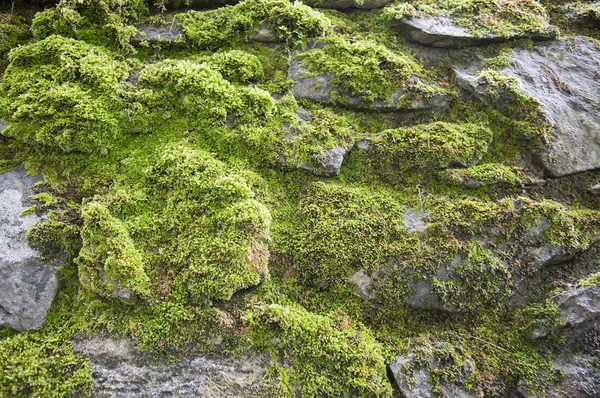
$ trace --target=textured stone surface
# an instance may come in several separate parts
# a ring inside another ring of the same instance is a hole
[[[299,58],[300,52],[296,50],[288,71],[288,78],[294,81],[293,91],[296,98],[305,98],[316,102],[327,103],[333,102],[335,96],[338,104],[350,108],[365,110],[386,112],[404,110],[428,110],[432,111],[439,110],[449,105],[449,98],[447,94],[434,93],[429,96],[419,95],[414,92],[397,90],[393,93],[389,102],[379,102],[369,103],[360,97],[343,92],[333,82],[335,74],[314,75],[308,74],[308,70]],[[413,77],[414,86],[418,86],[420,82],[417,77]],[[308,45],[307,51],[318,47]]]
[[[4,121],[0,119],[0,133],[4,130],[9,126],[9,123]]]
[[[26,232],[42,218],[38,214],[20,215],[27,207],[32,194],[31,186],[42,178],[27,176],[23,165],[0,175],[0,326],[11,328],[21,331],[40,328],[57,290],[57,280],[54,267],[37,259],[38,252],[26,241]]]
[[[588,322],[600,317],[600,286],[596,285],[572,290],[565,293],[556,298],[556,302],[560,311],[561,320],[568,325],[575,326],[583,323]]]
[[[426,369],[429,365],[433,370],[444,366],[431,357],[421,358],[417,359],[416,355],[411,352],[406,355],[398,356],[393,364],[389,366],[394,381],[400,390],[404,398],[431,398],[439,396],[444,396],[448,398],[471,398],[475,396],[464,389],[459,385],[443,384],[440,386],[443,395],[435,394],[430,372]],[[474,370],[472,362],[466,360],[463,365],[463,379],[466,379]]]
[[[519,48],[514,51],[510,66],[501,70],[501,74],[518,79],[519,83],[518,89],[524,94],[537,99],[540,103],[544,121],[551,125],[553,133],[546,147],[538,155],[540,161],[551,177],[558,177],[588,170],[600,168],[600,81],[598,73],[600,69],[600,51],[592,40],[581,37],[536,46],[532,49]],[[492,96],[487,84],[476,79],[481,69],[475,66],[467,66],[456,69],[457,83],[485,104],[502,106],[507,96]]]
[[[124,339],[98,336],[90,338],[79,336],[73,340],[73,348],[75,352],[82,354],[90,359],[94,384],[91,396],[98,398],[148,397],[177,397],[182,398],[203,397],[207,398],[234,397],[250,398],[268,396],[262,382],[266,369],[261,359],[254,356],[227,357],[219,355],[199,353],[187,353],[174,364],[163,361],[154,361],[151,355],[140,351],[130,342]]]
[[[154,43],[175,43],[183,41],[183,36],[179,27],[175,21],[171,21],[173,22],[165,25],[143,24],[137,27],[139,33],[132,38],[132,43],[139,43],[143,41],[146,41]]]
[[[414,18],[397,20],[401,31],[409,40],[425,45],[443,48],[457,48],[481,45],[494,43],[522,37],[529,37],[537,40],[550,39],[555,37],[555,33],[541,34],[532,34],[505,36],[494,34],[489,34],[481,36],[477,36],[466,29],[455,24],[451,18],[435,16],[424,16]]]

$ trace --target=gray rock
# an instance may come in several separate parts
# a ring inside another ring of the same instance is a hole
[[[600,184],[596,184],[592,186],[587,190],[591,193],[595,195],[600,195]]]
[[[319,7],[337,9],[357,8],[360,9],[371,9],[380,8],[387,4],[393,0],[308,0],[305,4],[315,7]]]
[[[171,23],[165,25],[143,24],[137,27],[139,32],[132,39],[132,43],[137,44],[141,43],[142,41],[146,41],[152,43],[174,44],[183,42],[184,39],[181,30],[174,19],[169,22]]]
[[[291,166],[310,171],[318,175],[325,176],[336,176],[340,174],[342,164],[346,155],[353,147],[353,142],[348,144],[335,146],[335,147],[323,150],[316,162],[305,162],[299,161],[295,155],[287,156],[282,152],[279,155],[278,164],[285,166]],[[302,131],[292,128],[288,124],[283,127],[286,132],[284,140],[286,145],[292,147],[295,140],[302,135]],[[303,123],[310,122],[313,116],[304,108],[299,108],[297,112],[297,116]]]
[[[535,98],[540,102],[541,118],[552,127],[553,133],[544,149],[537,154],[541,163],[551,177],[558,177],[589,170],[600,168],[600,99],[600,51],[592,40],[582,37],[578,37],[538,46],[533,49],[515,49],[510,66],[501,70],[500,74],[518,79],[519,83],[518,89],[525,95]],[[458,84],[484,103],[490,105],[501,105],[510,99],[506,96],[494,96],[485,83],[478,81],[476,77],[480,71],[470,67],[459,67],[456,71],[456,79]]]
[[[565,20],[571,25],[575,25],[581,27],[595,29],[600,29],[600,2],[599,1],[588,4],[582,3],[570,3],[575,5],[575,8],[569,6],[563,7],[563,12],[565,12]],[[577,6],[587,6],[584,8],[580,8]]]
[[[499,42],[517,38],[528,37],[538,40],[549,39],[555,38],[556,34],[553,30],[549,30],[547,34],[542,34],[534,33],[523,35],[519,35],[515,34],[507,37],[495,34],[489,34],[481,36],[477,36],[460,26],[456,25],[452,19],[448,17],[434,16],[424,16],[414,18],[398,20],[399,26],[402,33],[410,40],[428,46],[444,48],[458,48],[481,45]]]
[[[357,292],[359,296],[366,299],[373,300],[377,298],[375,291],[371,285],[372,281],[371,277],[364,271],[366,270],[361,269],[354,274],[349,281],[357,287]]]
[[[561,319],[566,325],[577,326],[600,317],[600,286],[595,285],[587,287],[575,289],[562,294],[555,299],[559,310]]]
[[[403,219],[403,224],[407,227],[409,232],[424,232],[428,225],[423,219],[427,217],[431,212],[424,212],[421,208],[414,211],[410,208],[407,208],[404,214]]]
[[[424,358],[418,358],[413,352],[406,355],[397,357],[394,363],[389,366],[394,381],[405,398],[433,398],[441,395],[434,392],[434,386],[431,380],[431,374],[427,368],[438,369],[444,366],[437,361],[432,355]],[[442,383],[440,387],[442,391],[441,396],[452,398],[472,398],[475,396],[467,391],[458,384]],[[474,366],[471,361],[465,360],[463,364],[462,375],[461,379],[464,381],[474,372]]]
[[[262,42],[269,43],[278,42],[282,41],[273,30],[266,25],[265,23],[260,24],[252,38],[257,41]]]
[[[57,280],[54,266],[45,263],[37,259],[38,253],[26,240],[26,232],[43,218],[35,214],[21,216],[22,212],[27,208],[32,194],[31,186],[41,180],[41,176],[36,177],[28,176],[24,167],[20,166],[10,171],[0,175],[0,326],[15,329],[19,331],[39,329],[43,324],[48,310],[57,291]]]
[[[344,92],[334,84],[335,74],[312,75],[308,73],[308,69],[304,66],[299,56],[303,52],[295,51],[288,73],[288,78],[294,81],[293,91],[295,96],[299,98],[305,98],[316,102],[327,103],[336,103],[343,106],[354,109],[386,112],[408,110],[421,110],[438,111],[448,106],[450,98],[447,94],[435,93],[428,95],[418,94],[413,92],[397,90],[392,95],[391,99],[387,102],[377,102],[371,103],[358,96],[353,95]],[[413,77],[413,86],[417,87],[421,82],[417,77]],[[308,44],[307,51],[319,47]]]
[[[6,129],[9,125],[9,123],[2,120],[0,120],[0,133]]]
[[[233,357],[197,352],[187,353],[175,363],[164,361],[155,361],[151,355],[140,351],[130,342],[124,339],[98,336],[90,338],[79,336],[73,340],[73,351],[89,358],[91,363],[93,381],[92,396],[98,398],[143,397],[204,397],[208,398],[229,397],[268,397],[267,391],[261,383],[267,368],[260,357],[251,355]]]

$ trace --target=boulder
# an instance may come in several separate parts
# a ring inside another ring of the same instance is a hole
[[[537,153],[540,162],[551,177],[559,177],[589,170],[600,168],[600,117],[600,86],[598,82],[598,70],[600,70],[600,51],[592,40],[582,37],[577,37],[536,46],[532,49],[520,48],[515,49],[511,61],[511,65],[498,72],[504,76],[517,79],[518,83],[517,90],[523,94],[539,101],[542,121],[551,126],[552,134],[546,146]],[[510,96],[498,94],[497,90],[492,90],[487,82],[478,79],[481,68],[470,66],[462,66],[455,70],[457,83],[464,89],[485,104],[502,107],[510,100]]]
[[[507,40],[527,37],[536,40],[545,40],[554,38],[556,34],[552,29],[546,34],[533,33],[522,35],[515,34],[507,37],[502,35],[496,34],[476,35],[465,28],[457,25],[450,17],[436,16],[426,16],[424,15],[419,17],[398,19],[399,29],[408,40],[428,46],[444,48],[458,48],[482,45],[506,41]]]
[[[57,279],[54,266],[38,260],[38,251],[29,244],[26,239],[26,232],[43,218],[34,213],[20,216],[27,207],[32,193],[31,186],[42,179],[39,177],[27,176],[27,172],[22,165],[5,173],[0,175],[0,327],[6,327],[22,331],[39,329],[43,324],[48,310],[56,294],[57,288]]]
[[[367,9],[371,9],[380,8],[387,4],[393,0],[310,0],[305,3],[313,7],[319,7],[337,9],[346,9],[350,8]]]
[[[349,108],[368,111],[388,112],[405,110],[426,111],[438,111],[449,105],[450,97],[444,93],[436,93],[426,94],[408,91],[396,90],[388,102],[369,102],[358,96],[344,92],[334,84],[335,74],[314,74],[309,72],[300,59],[301,51],[295,51],[288,72],[288,78],[294,82],[293,91],[296,98],[303,98],[322,103],[335,103]],[[421,80],[413,75],[412,87],[417,87],[422,84]],[[306,51],[311,50],[319,47],[308,44]]]
[[[151,354],[139,350],[129,341],[124,339],[101,336],[90,337],[76,336],[72,342],[74,351],[90,359],[92,370],[93,385],[91,395],[98,398],[127,397],[138,396],[151,397],[175,396],[180,398],[204,397],[208,398],[227,397],[268,397],[266,388],[261,384],[266,371],[266,366],[258,356],[248,355],[232,357],[193,351],[185,354],[175,363],[166,361],[155,361]]]

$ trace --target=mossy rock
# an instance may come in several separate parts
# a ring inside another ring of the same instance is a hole
[[[138,179],[123,185],[108,195],[87,203],[82,209],[84,222],[82,231],[83,247],[76,261],[80,267],[80,281],[86,290],[110,298],[118,298],[129,301],[157,296],[156,286],[160,283],[162,292],[168,291],[188,303],[204,303],[219,299],[228,299],[237,291],[257,284],[267,275],[269,227],[271,220],[269,211],[257,200],[243,177],[228,171],[226,165],[207,153],[182,144],[168,146],[156,154],[156,161],[140,166]]]
[[[127,64],[114,58],[111,54],[102,48],[90,45],[84,42],[59,36],[51,36],[43,40],[17,48],[9,56],[10,63],[5,72],[0,87],[0,91],[3,95],[10,125],[3,133],[20,141],[64,152],[106,153],[121,132],[125,115],[124,89],[123,84],[129,69]]]

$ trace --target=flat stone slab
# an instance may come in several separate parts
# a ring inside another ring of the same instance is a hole
[[[423,16],[419,17],[398,20],[400,30],[407,39],[428,46],[444,48],[458,48],[496,43],[519,38],[530,38],[534,40],[546,40],[555,38],[556,34],[552,29],[547,33],[539,33],[517,34],[509,36],[505,36],[494,34],[487,34],[482,36],[478,36],[469,31],[465,28],[458,25],[449,17],[437,16]]]
[[[552,134],[545,148],[537,154],[541,163],[551,177],[557,177],[600,168],[600,51],[592,40],[584,37],[575,38],[539,45],[532,49],[518,48],[514,50],[510,66],[498,71],[502,75],[518,79],[518,91],[539,101],[543,120],[552,127]],[[493,96],[486,82],[478,81],[477,76],[482,69],[468,65],[455,70],[457,83],[487,105],[503,105],[504,96]]]
[[[216,354],[196,353],[187,353],[175,363],[154,360],[152,355],[138,350],[133,343],[125,339],[99,336],[91,337],[77,336],[73,342],[73,351],[90,358],[94,383],[91,396],[98,398],[131,397],[170,397],[189,398],[202,397],[209,398],[232,397],[248,398],[269,396],[266,389],[261,383],[266,371],[266,366],[259,357],[250,355],[231,357]]]
[[[0,327],[5,327],[23,331],[40,328],[44,322],[48,310],[57,291],[57,279],[55,273],[55,267],[37,259],[38,251],[27,242],[26,232],[42,218],[35,214],[21,216],[22,212],[27,208],[32,194],[31,186],[42,179],[38,177],[27,176],[24,166],[20,166],[12,170],[0,175]]]

